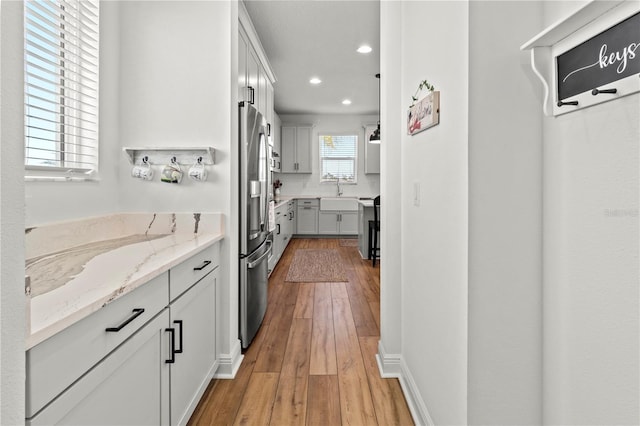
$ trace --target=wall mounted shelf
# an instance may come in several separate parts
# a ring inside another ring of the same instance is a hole
[[[542,82],[544,90],[543,110],[545,115],[559,115],[611,100],[640,91],[640,78],[635,74],[612,83],[599,87],[594,87],[589,90],[566,99],[558,105],[556,62],[557,57],[628,18],[640,11],[640,3],[633,0],[614,0],[608,1],[592,0],[565,18],[556,22],[522,45],[520,50],[531,50],[531,65],[534,72]],[[601,93],[607,93],[602,90],[610,90],[613,86],[617,89],[614,95],[608,96],[596,96],[591,94],[591,89],[599,89]]]
[[[151,164],[169,164],[172,157],[175,157],[178,163],[187,165],[196,163],[197,157],[202,157],[202,163],[205,165],[213,165],[215,162],[215,151],[213,147],[199,146],[197,147],[124,147],[123,150],[128,159],[130,164],[139,164],[142,158],[146,156]]]

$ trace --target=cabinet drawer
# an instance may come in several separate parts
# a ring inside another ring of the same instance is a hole
[[[169,299],[172,301],[218,266],[219,266],[219,244],[215,244],[196,254],[170,270],[169,289]]]
[[[81,320],[27,351],[26,356],[26,417],[31,417],[43,407],[157,314],[168,304],[168,273],[164,273]],[[106,331],[107,328],[115,328],[120,327],[119,331]],[[144,308],[143,312],[133,311]]]
[[[319,199],[315,198],[313,199],[298,199],[297,202],[298,207],[319,207]]]

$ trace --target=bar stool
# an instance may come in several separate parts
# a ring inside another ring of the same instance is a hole
[[[379,249],[378,244],[378,233],[380,230],[379,209],[380,203],[380,196],[376,196],[373,201],[374,206],[374,220],[369,220],[369,229],[368,234],[369,238],[368,240],[369,244],[368,251],[368,259],[372,259],[372,266],[375,267]]]

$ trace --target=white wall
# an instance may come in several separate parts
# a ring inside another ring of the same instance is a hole
[[[428,2],[403,2],[402,7],[402,56],[400,93],[405,95],[398,115],[403,127],[396,147],[401,150],[401,174],[397,180],[396,190],[401,192],[402,278],[402,354],[435,424],[465,424],[467,420],[467,276],[468,218],[468,151],[469,11],[467,2]],[[441,92],[440,124],[414,136],[406,135],[406,112],[419,83],[426,78]],[[415,183],[420,185],[421,206],[413,206]]]
[[[130,178],[130,167],[122,155],[119,159],[120,173],[120,206],[123,211],[191,212],[195,211],[220,212],[225,215],[225,232],[227,236],[221,246],[221,285],[219,291],[219,352],[229,354],[237,339],[237,311],[238,307],[237,280],[237,248],[236,191],[233,168],[236,160],[237,120],[236,90],[237,80],[237,2],[163,1],[125,1],[120,3],[120,73],[119,100],[120,146],[211,146],[215,148],[216,164],[208,168],[209,177],[207,182],[193,182],[186,177],[180,185],[165,184],[157,178],[150,182]],[[156,173],[160,172],[162,166],[156,166]]]
[[[402,255],[402,235],[401,221],[393,219],[401,216],[402,207],[401,192],[398,188],[402,167],[401,163],[402,153],[397,144],[404,129],[403,97],[400,90],[402,82],[400,65],[402,56],[401,49],[396,48],[402,43],[402,10],[401,3],[382,1],[380,7],[381,81],[381,130],[383,136],[387,135],[388,143],[381,143],[380,160],[381,166],[380,183],[381,203],[380,210],[382,226],[380,232],[381,253],[394,253],[385,257],[380,266],[380,310],[381,314],[379,352],[382,356],[382,369],[385,374],[399,375],[399,361],[402,350],[402,321],[401,309],[403,276],[401,263]],[[385,359],[386,354],[395,361]]]
[[[541,30],[542,8],[540,2],[474,1],[470,3],[469,58],[469,299],[468,424],[491,425],[542,424],[542,141],[540,92],[537,79],[531,70],[529,52],[520,52],[519,46]]]
[[[0,2],[0,205],[0,425],[16,425],[24,422],[25,414],[25,359],[24,354],[25,340],[24,251],[24,196],[23,167],[24,162],[23,55],[23,2],[6,2]]]
[[[299,174],[279,173],[274,175],[274,179],[279,179],[284,183],[280,192],[284,195],[336,196],[337,190],[335,183],[328,183],[320,184],[319,161],[319,149],[318,138],[321,133],[336,133],[353,132],[359,136],[358,143],[358,182],[354,185],[341,185],[343,196],[365,196],[372,197],[380,194],[380,174],[364,174],[365,155],[364,150],[365,146],[363,126],[377,123],[378,117],[374,115],[290,115],[284,114],[280,116],[282,125],[297,124],[313,124],[312,139],[312,174]]]
[[[118,171],[124,157],[120,150],[118,126],[118,92],[119,66],[119,43],[118,2],[102,2],[100,21],[100,94],[99,153],[100,163],[99,180],[86,182],[25,182],[26,222],[28,226],[107,214],[119,211],[119,183]]]
[[[640,424],[639,403],[639,299],[638,242],[639,140],[640,94],[636,94],[557,117],[546,117],[543,122],[544,138],[544,330],[544,424]],[[556,21],[577,8],[582,3],[570,2],[544,2],[545,25]]]

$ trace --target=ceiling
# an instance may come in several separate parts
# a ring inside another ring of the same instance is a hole
[[[378,114],[378,80],[375,76],[379,71],[380,56],[379,51],[380,5],[378,1],[270,0],[244,0],[245,4],[276,77],[274,85],[275,95],[275,109],[278,114]],[[361,44],[367,44],[373,48],[372,53],[362,54],[355,52]],[[312,86],[308,81],[313,77],[321,78],[322,84]],[[341,103],[346,98],[353,102],[347,106]]]

